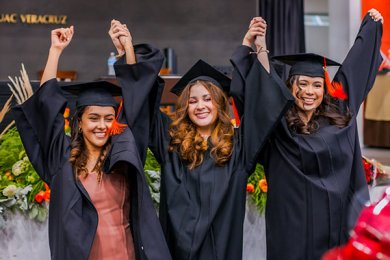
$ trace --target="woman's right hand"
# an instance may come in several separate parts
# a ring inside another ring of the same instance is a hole
[[[249,29],[244,37],[243,42],[242,44],[247,46],[250,47],[256,42],[263,39],[264,43],[265,41],[265,37],[267,25],[265,20],[261,17],[254,17],[251,21],[249,25]]]
[[[51,31],[51,49],[57,50],[61,52],[68,46],[72,39],[74,32],[74,28],[75,27],[71,26],[67,28],[61,28],[55,29]]]
[[[110,28],[108,34],[109,34],[114,45],[117,50],[118,54],[119,55],[123,55],[128,49],[132,48],[132,37],[126,25],[117,20],[113,20],[112,19]]]
[[[74,28],[75,27],[71,26],[67,28],[61,28],[55,29],[51,31],[51,45],[47,61],[41,80],[41,85],[52,78],[56,78],[58,66],[59,59],[61,55],[63,50],[68,46],[72,39],[74,32]]]

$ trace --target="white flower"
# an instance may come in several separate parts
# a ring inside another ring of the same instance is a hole
[[[19,189],[21,190],[17,192],[22,195],[27,195],[32,189],[32,185],[29,185],[27,186],[22,189]]]
[[[13,175],[18,176],[23,173],[26,169],[26,164],[24,160],[21,160],[17,162],[12,166],[12,171]]]
[[[11,197],[15,196],[16,193],[18,189],[17,188],[15,185],[10,185],[6,187],[3,191],[3,195],[7,197]]]

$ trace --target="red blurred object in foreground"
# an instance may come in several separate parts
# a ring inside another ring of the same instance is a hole
[[[377,259],[386,260],[390,260],[390,187],[388,187],[383,197],[379,202],[364,209],[361,214],[347,244],[329,251],[323,256],[323,260],[344,260],[348,259],[365,260],[372,260]]]

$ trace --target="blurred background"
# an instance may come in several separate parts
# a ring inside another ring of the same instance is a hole
[[[390,0],[253,0],[239,1],[229,0],[197,1],[175,0],[156,1],[148,0],[120,0],[112,1],[100,0],[90,1],[68,0],[17,0],[0,2],[0,103],[4,103],[9,94],[7,84],[9,75],[17,76],[23,62],[31,80],[38,80],[45,64],[50,41],[50,30],[59,27],[75,26],[75,35],[71,44],[65,51],[60,61],[59,70],[63,72],[62,79],[88,81],[108,77],[107,59],[115,49],[107,33],[112,19],[117,19],[127,24],[132,34],[134,43],[149,43],[161,49],[167,57],[162,74],[181,75],[199,59],[203,59],[214,66],[228,73],[231,69],[229,59],[235,48],[240,45],[252,16],[262,16],[268,21],[268,47],[271,55],[287,54],[301,52],[315,52],[340,62],[344,59],[357,34],[362,17],[370,8],[374,7],[381,11],[386,20],[390,22]],[[390,112],[383,113],[390,98],[390,78],[383,73],[379,87],[374,88],[377,92],[372,95],[367,118],[362,111],[360,117],[361,145],[385,148],[390,148]],[[389,31],[385,25],[382,52],[385,61],[380,69],[385,73],[390,67],[389,55],[390,43]],[[390,155],[384,154],[385,159],[390,165]],[[167,81],[169,87],[173,83]]]

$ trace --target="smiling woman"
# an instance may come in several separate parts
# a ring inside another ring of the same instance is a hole
[[[252,75],[253,81],[247,85],[248,91],[244,94],[245,106],[240,106],[240,100],[237,103],[243,116],[239,128],[234,128],[229,117],[230,104],[228,94],[240,80],[243,75],[238,70],[246,61],[234,59],[235,72],[232,80],[205,62],[200,60],[189,69],[170,91],[179,96],[172,118],[158,110],[162,85],[147,88],[142,85],[137,86],[130,84],[137,81],[130,69],[119,64],[115,67],[117,76],[125,88],[133,89],[133,100],[145,97],[141,102],[145,104],[133,128],[149,129],[150,133],[147,143],[161,166],[161,182],[160,219],[173,259],[242,259],[243,235],[243,222],[245,213],[246,187],[248,177],[255,166],[257,154],[280,116],[280,111],[284,111],[292,101],[286,88],[268,73],[269,65],[265,45],[261,45],[263,59],[254,63],[248,73]],[[250,23],[250,34],[245,36],[253,43],[256,35],[264,37],[265,23],[263,19],[253,19]],[[273,106],[274,116],[263,117],[263,107]],[[233,57],[242,52],[249,54],[250,50],[247,46],[240,46]],[[275,106],[268,101],[276,94],[281,103]],[[266,89],[280,89],[277,94],[271,92],[266,96],[260,94]]]
[[[310,53],[287,55],[273,58],[291,66],[286,84],[295,100],[295,104],[287,111],[276,127],[260,154],[259,159],[264,168],[268,184],[266,220],[267,259],[319,259],[330,248],[344,243],[347,239],[350,225],[368,199],[368,192],[365,173],[362,162],[357,126],[357,115],[361,104],[373,86],[377,70],[382,61],[380,50],[382,31],[382,15],[373,9],[365,16],[354,44],[341,65],[322,56]],[[327,66],[340,66],[332,82],[328,79]],[[270,107],[263,110],[266,114],[275,112]],[[276,98],[273,103],[279,102]]]
[[[292,93],[295,99],[295,104],[299,107],[300,111],[299,112],[300,116],[306,125],[309,122],[317,107],[319,107],[322,102],[324,95],[324,82],[323,78],[319,77],[310,77],[302,75],[298,77],[294,82],[292,88]]]
[[[204,82],[198,82],[190,88],[190,98],[188,104],[188,114],[190,119],[196,126],[199,133],[204,137],[210,136],[213,129],[217,120],[218,108],[215,104],[215,99],[211,95],[209,90],[204,86],[207,86],[207,83],[203,81]]]
[[[115,118],[115,111],[113,107],[109,107],[89,106],[85,110],[81,118],[79,123],[80,131],[82,131],[85,139],[84,139],[86,146],[88,150],[92,150],[100,148],[107,142],[109,137],[108,132],[109,128],[111,127],[112,123]]]
[[[128,90],[104,81],[90,82],[64,86],[61,90],[56,79],[59,59],[63,51],[72,40],[74,28],[58,28],[51,32],[51,45],[40,88],[30,99],[14,109],[16,124],[30,161],[39,175],[51,187],[51,198],[49,210],[49,240],[52,259],[171,259],[151,198],[143,171],[142,161],[134,134],[127,125],[134,121],[133,108],[134,103],[126,98]],[[139,83],[146,87],[153,84],[163,60],[163,56],[158,50],[146,45],[132,47],[130,31],[118,21],[113,20],[109,32],[114,45],[126,41],[126,63],[133,69]],[[62,89],[77,96],[76,103],[76,112],[72,119],[70,139],[65,133],[63,115],[67,102]],[[122,94],[123,98],[118,109],[114,97]],[[140,62],[135,63],[135,54]]]

